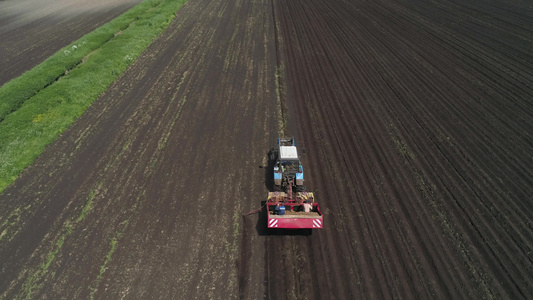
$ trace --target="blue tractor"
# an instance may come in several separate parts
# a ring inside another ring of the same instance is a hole
[[[305,191],[304,180],[304,173],[303,168],[298,156],[297,147],[296,149],[294,138],[286,139],[288,138],[278,138],[278,148],[273,148],[270,152],[270,159],[274,162],[273,167],[274,191],[286,191],[294,189],[298,192],[302,192]]]

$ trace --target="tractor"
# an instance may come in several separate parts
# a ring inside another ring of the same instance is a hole
[[[273,191],[269,192],[266,204],[268,219],[267,228],[307,229],[323,228],[323,216],[312,192],[307,192],[304,183],[304,171],[299,157],[294,138],[279,138],[277,148],[273,148],[269,153],[269,157],[272,162],[274,182]]]

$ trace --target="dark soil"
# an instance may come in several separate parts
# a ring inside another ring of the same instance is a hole
[[[533,162],[533,102],[533,11],[522,1],[339,1],[298,0],[290,1],[217,1],[189,0],[168,29],[89,110],[0,196],[0,299],[49,298],[250,299],[338,299],[399,298],[446,299],[475,298],[504,299],[533,298],[532,228]],[[295,136],[298,148],[306,150],[303,159],[308,190],[315,192],[324,216],[324,229],[312,231],[266,231],[266,212],[242,216],[264,204],[270,184],[267,153],[281,134]]]

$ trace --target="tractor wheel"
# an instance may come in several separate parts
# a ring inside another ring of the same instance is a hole
[[[272,161],[276,161],[278,156],[278,151],[279,153],[278,149],[274,148],[272,148],[269,152],[269,159]]]
[[[304,192],[306,191],[306,187],[302,185],[296,187],[297,192]]]

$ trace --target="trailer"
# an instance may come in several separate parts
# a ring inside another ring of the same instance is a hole
[[[318,204],[314,200],[314,196],[312,192],[297,192],[292,200],[286,192],[269,192],[267,203],[266,202],[267,212],[268,228],[306,229],[304,228],[314,229],[323,228],[323,217]]]

